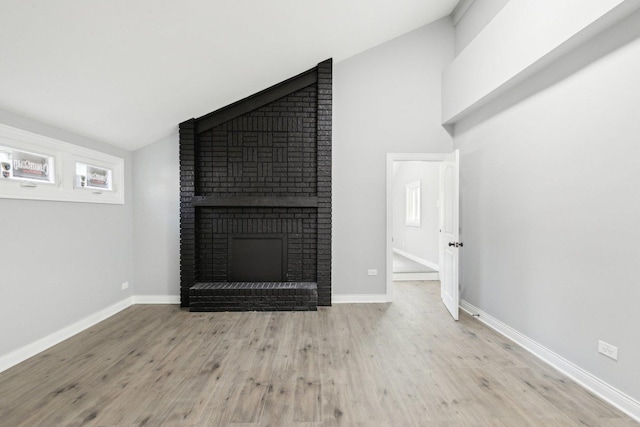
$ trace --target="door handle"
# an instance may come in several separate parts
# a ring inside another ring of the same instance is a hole
[[[459,247],[463,247],[463,243],[459,242],[461,243],[455,242],[450,242],[449,241],[448,246],[452,247],[451,246],[458,248]]]
[[[449,241],[448,246],[452,247],[450,246],[455,246],[455,243],[451,242],[450,243]]]

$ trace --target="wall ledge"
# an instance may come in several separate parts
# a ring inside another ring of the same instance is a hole
[[[442,124],[448,129],[466,117],[503,98],[507,98],[514,89],[524,85],[550,67],[640,9],[640,2],[633,0],[608,0],[604,2],[577,3],[572,6],[562,2],[541,5],[535,0],[512,0],[458,56],[442,73]],[[550,16],[554,16],[553,25],[558,31],[548,31]],[[544,13],[527,13],[544,7],[550,9]]]

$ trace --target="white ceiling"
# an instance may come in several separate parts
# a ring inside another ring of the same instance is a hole
[[[315,66],[318,62],[331,57],[337,62],[450,14],[459,0],[91,0],[0,0],[0,108],[82,135],[131,150],[139,148],[169,135],[181,121],[206,114]]]

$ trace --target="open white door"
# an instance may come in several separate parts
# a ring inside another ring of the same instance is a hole
[[[441,297],[444,304],[456,321],[459,316],[459,280],[458,276],[459,262],[459,250],[462,245],[459,241],[459,153],[456,149],[445,160],[441,166],[440,171],[441,193],[440,191],[441,204],[440,263]]]

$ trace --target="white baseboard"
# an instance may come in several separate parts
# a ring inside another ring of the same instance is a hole
[[[112,316],[134,304],[134,297],[128,297],[128,298],[90,315],[64,328],[34,342],[26,345],[6,355],[0,357],[0,372],[4,371],[45,350],[67,339]]]
[[[434,272],[432,273],[393,273],[393,281],[413,281],[434,280],[439,280],[439,272]]]
[[[351,303],[387,303],[387,298],[386,294],[333,294],[332,297],[332,304]]]
[[[34,342],[26,345],[12,352],[0,357],[0,372],[4,371],[91,327],[102,321],[135,304],[180,304],[180,297],[175,295],[136,295],[127,298],[121,301],[88,316],[64,328]],[[383,303],[387,302],[385,294],[374,294],[348,295],[335,295],[331,298],[333,303]]]
[[[480,315],[476,318],[493,329],[516,343],[543,361],[550,365],[607,402],[624,412],[636,420],[640,422],[640,402],[622,392],[588,372],[521,333],[497,319],[479,309],[466,301],[460,300],[460,308],[471,315]]]
[[[137,295],[133,297],[134,300],[134,304],[180,304],[180,295]]]
[[[405,257],[417,263],[432,269],[436,271],[439,271],[439,265],[430,261],[426,260],[414,255],[396,248],[393,248],[393,252]]]
[[[4,356],[0,356],[0,373],[47,349],[77,334],[114,315],[128,307],[135,304],[180,304],[180,297],[172,295],[136,295],[128,298],[86,317],[64,328],[34,342],[26,345]]]

